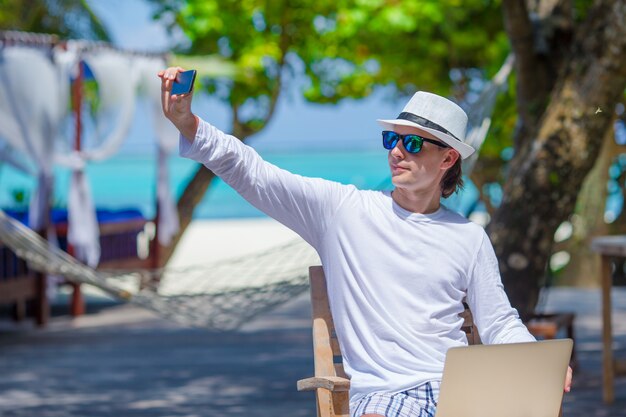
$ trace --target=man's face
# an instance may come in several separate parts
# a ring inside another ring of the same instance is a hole
[[[428,142],[424,142],[421,151],[415,154],[409,153],[404,147],[400,139],[395,147],[388,152],[388,161],[392,176],[392,182],[396,188],[404,189],[408,191],[425,191],[430,190],[434,187],[440,188],[440,182],[446,170],[454,164],[459,156],[458,152],[450,148],[442,148]],[[441,142],[437,138],[425,131],[414,127],[396,125],[393,130],[401,135],[414,134]]]

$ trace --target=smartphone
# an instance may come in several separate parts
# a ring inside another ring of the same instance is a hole
[[[177,78],[172,85],[171,94],[172,95],[186,94],[192,92],[194,83],[196,76],[196,70],[189,70],[182,72],[178,73]]]

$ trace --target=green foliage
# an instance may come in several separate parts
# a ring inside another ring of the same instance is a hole
[[[26,205],[27,201],[26,195],[27,195],[26,191],[23,189],[14,189],[10,191],[14,202],[17,206],[22,206]]]
[[[86,0],[0,0],[0,30],[15,30],[41,33],[56,34],[63,38],[74,38],[109,41],[109,36],[105,27],[91,9]]]
[[[83,80],[82,86],[83,90],[83,101],[87,104],[89,112],[91,117],[95,117],[98,112],[100,105],[99,86],[95,79],[89,79],[87,80]]]
[[[590,9],[594,2],[593,0],[574,0],[574,16],[575,20],[579,22],[583,20],[587,15],[588,10]]]
[[[335,103],[345,98],[360,98],[368,96],[376,86],[391,85],[398,94],[410,94],[419,88],[448,95],[452,84],[447,74],[454,68],[485,67],[488,73],[497,69],[509,48],[503,30],[499,1],[471,0],[277,0],[270,1],[250,0],[151,0],[156,7],[155,17],[182,29],[190,41],[186,53],[198,55],[218,55],[235,64],[237,76],[220,78],[206,84],[207,91],[218,96],[235,109],[247,108],[248,120],[267,120],[271,113],[271,105],[282,85],[285,74],[296,74],[308,81],[303,93],[310,102]]]

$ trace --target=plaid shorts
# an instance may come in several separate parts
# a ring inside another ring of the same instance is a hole
[[[351,417],[360,417],[366,414],[378,414],[387,417],[434,417],[437,404],[435,397],[438,396],[440,381],[430,381],[411,389],[393,394],[375,392],[367,395],[357,402],[350,404],[350,411]]]

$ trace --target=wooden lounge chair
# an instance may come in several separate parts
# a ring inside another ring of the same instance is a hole
[[[313,325],[312,323],[314,358],[314,376],[297,381],[297,391],[316,391],[317,417],[349,417],[349,392],[350,382],[341,363],[341,349],[336,335],[328,299],[325,275],[321,266],[310,266],[309,271]],[[464,302],[465,310],[461,315],[464,319],[463,329],[470,345],[481,343],[477,329],[474,325],[471,312],[468,306]]]
[[[336,336],[327,295],[326,282],[322,266],[311,266],[309,270],[311,289],[312,311],[313,323],[312,327],[313,335],[315,376],[297,382],[298,391],[316,391],[317,417],[349,417],[349,399],[348,394],[350,382],[345,373],[341,361],[341,349]],[[478,333],[474,327],[471,314],[467,307],[462,316],[465,320],[463,328],[470,344],[480,343]]]

